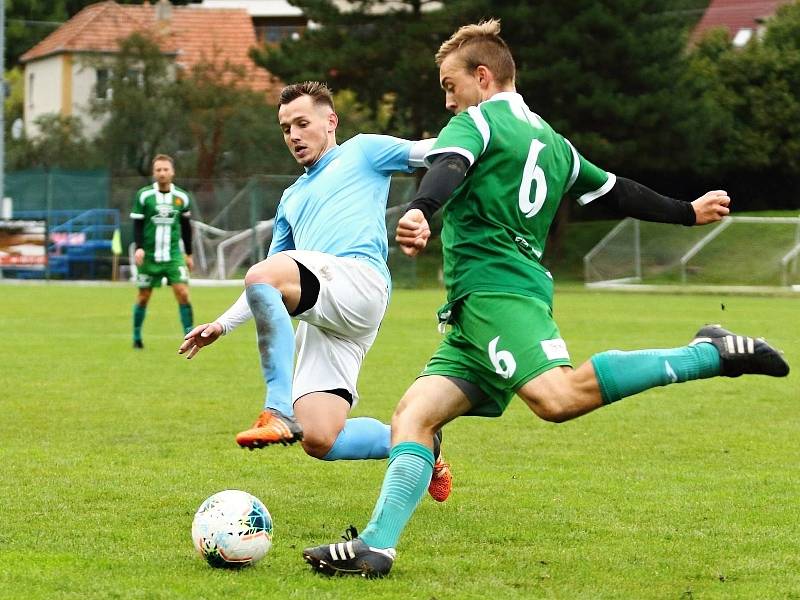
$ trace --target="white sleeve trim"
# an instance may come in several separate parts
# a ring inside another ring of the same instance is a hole
[[[475,158],[471,152],[461,147],[447,147],[445,148],[440,148],[429,151],[425,156],[424,160],[424,164],[426,167],[430,167],[432,157],[439,154],[448,153],[453,153],[461,155],[468,160],[470,167],[475,163]]]
[[[565,193],[569,191],[576,180],[579,174],[580,168],[580,159],[576,149],[574,147],[569,141],[570,140],[564,140],[570,148],[573,158],[573,166],[569,181],[565,189]]]
[[[467,109],[468,114],[472,119],[483,139],[483,153],[486,149],[490,139],[490,130],[489,125],[478,106],[472,106]]]
[[[408,163],[410,167],[417,168],[424,167],[426,154],[430,151],[436,141],[436,137],[427,139],[411,142],[411,147],[409,155]]]
[[[139,213],[130,213],[129,217],[133,219],[144,219],[144,215]]]
[[[616,182],[616,177],[614,174],[607,172],[608,178],[606,182],[598,189],[594,191],[586,193],[578,198],[577,201],[581,206],[583,206],[604,195],[612,189]]]
[[[249,320],[253,316],[247,301],[246,292],[243,292],[233,305],[230,307],[221,315],[215,320],[223,327],[223,334],[227,334],[240,325]]]

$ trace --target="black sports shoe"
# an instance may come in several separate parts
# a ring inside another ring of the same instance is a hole
[[[305,549],[302,554],[304,558],[314,571],[328,576],[341,575],[359,575],[366,578],[380,578],[386,576],[391,570],[396,553],[394,549],[378,549],[369,547],[366,543],[357,537],[358,533],[355,527],[350,526],[342,538],[346,541],[333,543]]]
[[[735,334],[723,328],[719,325],[707,325],[698,331],[690,345],[704,342],[713,344],[720,354],[721,362],[721,376],[736,377],[745,374],[761,374],[776,377],[785,377],[789,372],[789,366],[783,358],[781,352],[771,346],[762,338],[754,338]]]
[[[142,340],[134,340],[133,343],[133,348],[136,349],[142,349],[144,348]]]

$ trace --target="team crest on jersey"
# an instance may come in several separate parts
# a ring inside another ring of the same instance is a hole
[[[174,201],[174,205],[179,208],[183,205],[183,200],[180,198],[175,198]]]

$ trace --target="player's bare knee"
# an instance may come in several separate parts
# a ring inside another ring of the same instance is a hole
[[[423,437],[432,436],[439,427],[437,423],[434,423],[420,404],[410,401],[400,403],[393,414],[391,422],[391,427],[394,438],[395,432],[400,438],[413,437],[418,435]]]
[[[247,272],[245,278],[245,286],[264,283],[270,284],[270,276],[269,269],[265,260],[250,267]]]
[[[571,419],[571,413],[567,410],[568,406],[564,400],[566,396],[563,392],[558,395],[539,395],[531,397],[521,394],[522,398],[533,412],[540,418],[546,421],[554,423],[561,423]]]
[[[326,432],[318,432],[306,430],[304,433],[304,438],[301,443],[302,447],[306,454],[314,458],[323,459],[330,451],[336,439],[337,435],[331,435]]]
[[[557,402],[547,402],[542,404],[538,404],[531,407],[535,414],[543,420],[554,423],[563,423],[571,418],[571,414],[566,410],[564,406]]]
[[[312,440],[304,440],[301,443],[305,453],[313,458],[322,459],[328,454],[333,444],[324,444],[316,443]]]
[[[267,284],[279,290],[283,293],[285,286],[289,285],[296,281],[299,286],[299,271],[293,259],[286,255],[279,253],[268,258],[252,266],[247,272],[245,278],[245,285],[262,284]]]

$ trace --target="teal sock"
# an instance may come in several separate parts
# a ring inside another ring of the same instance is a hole
[[[635,351],[631,352],[610,351],[594,355],[591,359],[599,383],[604,405],[605,405],[654,387],[716,376],[720,374],[720,355],[711,343],[699,343],[694,345],[672,349]]]
[[[146,306],[141,306],[138,304],[134,304],[133,311],[133,337],[134,341],[142,341],[141,330],[146,314]]]
[[[402,442],[393,447],[389,456],[389,462],[380,495],[369,523],[359,537],[369,546],[382,549],[395,548],[402,532],[425,493],[429,484],[433,470],[434,458],[431,450],[417,442]]]
[[[191,303],[184,304],[179,304],[179,311],[181,323],[183,328],[184,334],[189,333],[193,327],[193,311]]]
[[[275,288],[266,284],[254,284],[246,287],[246,298],[255,320],[262,371],[267,387],[267,395],[265,399],[265,408],[273,408],[288,416],[293,416],[292,384],[294,361],[294,332],[289,315],[283,302],[281,293]]]
[[[344,427],[337,437],[328,453],[322,459],[327,461],[344,460],[384,459],[388,457],[391,444],[391,431],[389,426],[373,418],[365,417],[347,419]]]

